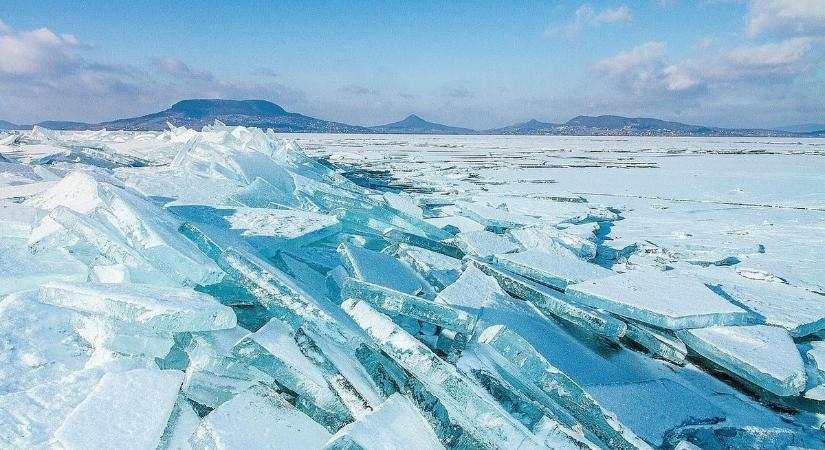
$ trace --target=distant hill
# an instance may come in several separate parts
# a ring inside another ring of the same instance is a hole
[[[89,129],[96,126],[89,123],[69,121],[44,121],[36,124],[35,125],[45,128],[56,130],[82,130]]]
[[[533,119],[527,122],[519,123],[505,127],[487,130],[483,133],[492,134],[553,134],[553,133],[559,125],[557,124],[543,122]]]
[[[454,127],[427,121],[413,114],[400,121],[380,126],[369,127],[371,130],[378,133],[401,134],[475,134],[479,132],[466,128]]]
[[[369,132],[366,128],[318,119],[300,114],[288,112],[276,104],[262,100],[238,100],[196,99],[177,102],[168,109],[160,112],[133,118],[122,119],[96,124],[94,128],[141,130],[161,130],[166,128],[166,123],[198,129],[206,125],[212,125],[216,119],[227,125],[240,125],[272,129],[282,132],[319,132],[350,133]]]
[[[594,128],[616,130],[651,131],[670,131],[684,133],[695,133],[699,134],[711,132],[713,129],[708,127],[693,125],[650,118],[629,118],[620,116],[606,115],[596,117],[590,116],[578,116],[565,123],[564,126],[571,127]]]
[[[803,124],[793,125],[775,128],[775,130],[796,133],[806,133],[825,132],[825,123],[809,123]]]
[[[9,130],[20,129],[20,126],[10,122],[2,120],[0,120],[0,129],[5,130]]]

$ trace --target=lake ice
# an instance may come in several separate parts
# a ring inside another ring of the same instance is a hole
[[[825,264],[825,141],[818,139],[283,134],[217,123],[200,131],[172,127],[164,132],[59,132],[43,129],[0,135],[0,386],[0,448],[326,448],[331,449],[448,448],[822,448],[825,407]]]

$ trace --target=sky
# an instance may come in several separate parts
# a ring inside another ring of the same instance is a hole
[[[534,119],[558,123],[579,115],[610,114],[659,118],[697,124],[734,127],[768,127],[825,121],[825,0],[779,0],[501,1],[209,1],[156,1],[114,2],[110,0],[59,1],[3,0],[0,6],[0,119],[22,124],[48,120],[102,121],[156,112],[187,98],[267,99],[295,112],[355,125],[376,125],[396,121],[412,113],[432,121],[474,128],[491,128]]]

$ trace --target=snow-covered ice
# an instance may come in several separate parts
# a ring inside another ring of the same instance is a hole
[[[825,267],[820,259],[825,239],[825,145],[818,139],[477,136],[289,135],[217,123],[200,131],[174,127],[162,132],[60,132],[37,128],[0,137],[0,448],[145,448],[149,449],[354,448],[819,448],[825,445],[822,414],[825,409]]]

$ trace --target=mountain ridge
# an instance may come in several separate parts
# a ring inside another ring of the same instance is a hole
[[[583,115],[577,116],[562,124],[542,122],[535,119],[499,128],[481,130],[452,126],[428,121],[413,113],[400,121],[369,127],[353,125],[320,119],[289,111],[274,103],[264,100],[189,99],[177,102],[165,110],[140,116],[95,123],[64,121],[45,121],[34,124],[46,128],[70,130],[97,129],[146,131],[166,129],[167,123],[198,129],[218,121],[231,126],[239,125],[273,129],[278,132],[301,132],[369,134],[374,133],[401,134],[559,135],[647,136],[755,136],[825,137],[825,129],[808,131],[790,131],[792,127],[816,128],[818,124],[809,124],[773,129],[725,128],[689,124],[652,118],[611,115],[589,116]],[[0,120],[0,129],[27,129],[32,127]]]

